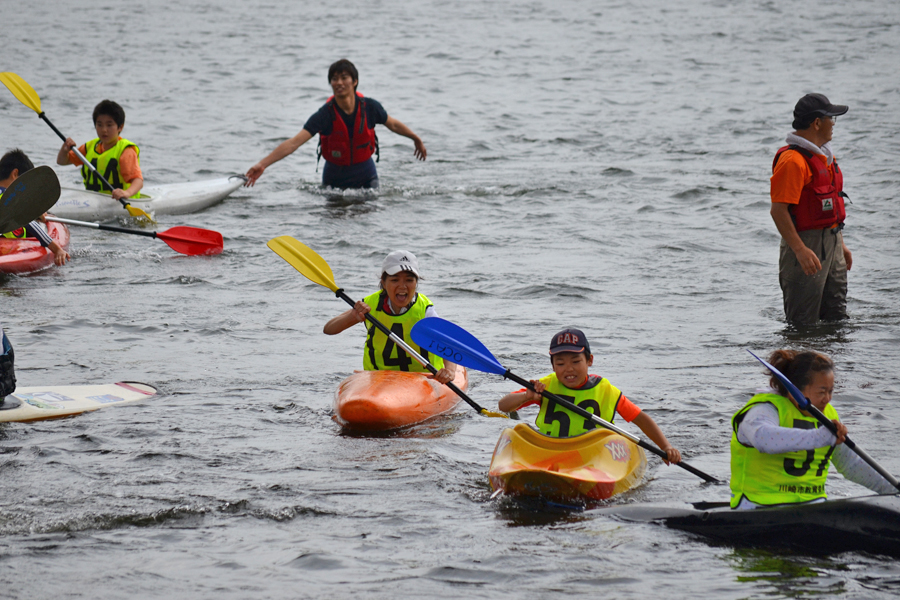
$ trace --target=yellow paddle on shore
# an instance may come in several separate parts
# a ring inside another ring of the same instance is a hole
[[[64,142],[67,138],[53,125],[41,109],[41,100],[33,88],[16,73],[8,72],[1,72],[0,80],[19,101],[36,112],[40,118],[46,122]],[[132,217],[144,219],[151,223],[157,222],[145,211],[132,205],[123,199],[118,200]],[[110,182],[99,173],[93,164],[89,161],[74,147],[73,150],[82,162],[86,166],[94,172],[97,176],[111,191],[115,189]]]
[[[286,261],[309,280],[332,291],[351,306],[356,305],[335,282],[331,268],[323,258],[310,248],[290,236],[280,236],[270,240],[266,245]],[[437,369],[403,340],[371,315],[367,313],[366,318],[394,342],[433,374],[437,374]],[[507,414],[487,410],[476,403],[470,398],[451,381],[445,384],[455,393],[483,416],[502,418],[510,418]]]

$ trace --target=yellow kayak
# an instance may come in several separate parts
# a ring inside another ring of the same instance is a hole
[[[500,490],[509,495],[540,496],[551,499],[602,500],[631,489],[640,483],[646,468],[646,456],[643,450],[626,438],[606,429],[596,429],[579,436],[564,438],[547,437],[525,423],[503,430],[494,451],[489,473],[490,482],[494,490]]]

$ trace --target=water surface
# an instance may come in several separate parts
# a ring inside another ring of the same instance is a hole
[[[40,2],[4,14],[4,65],[34,86],[51,121],[79,142],[94,137],[89,112],[102,97],[119,101],[128,112],[124,135],[138,143],[148,184],[198,180],[242,172],[293,133],[328,96],[327,66],[344,55],[360,67],[360,89],[423,137],[430,158],[417,163],[409,140],[381,131],[380,193],[332,195],[319,189],[313,143],[269,169],[257,185],[200,214],[160,218],[160,228],[190,224],[223,232],[227,251],[219,257],[180,257],[160,242],[74,229],[71,265],[0,282],[0,315],[16,348],[20,386],[140,380],[160,387],[158,399],[56,422],[0,425],[0,597],[310,598],[315,597],[570,597],[574,594],[686,598],[895,597],[900,586],[896,560],[859,553],[823,557],[716,546],[684,533],[614,521],[592,513],[537,510],[491,497],[485,473],[503,422],[480,417],[463,405],[452,415],[392,437],[345,436],[330,419],[333,390],[361,361],[362,330],[324,337],[321,325],[345,307],[329,291],[306,280],[264,246],[275,235],[290,234],[322,254],[351,298],[374,290],[382,257],[400,246],[416,252],[423,270],[422,288],[443,315],[468,329],[519,375],[534,377],[550,371],[545,351],[551,335],[565,326],[580,326],[592,341],[596,369],[652,415],[695,466],[724,478],[728,473],[729,418],[766,379],[746,352],[789,346],[827,351],[839,364],[836,404],[856,440],[892,472],[900,472],[895,446],[900,386],[896,185],[900,175],[898,47],[899,4],[886,1],[799,3],[751,2],[349,2],[341,4],[153,0],[134,6],[76,0],[64,4]],[[777,278],[777,232],[767,212],[770,162],[789,129],[794,102],[813,90],[852,108],[836,125],[834,145],[852,198],[845,238],[853,252],[848,321],[799,333],[784,324]],[[33,113],[0,89],[1,148],[23,147],[37,163],[53,163],[60,141]],[[722,500],[728,492],[651,458],[645,484],[615,502]],[[513,384],[473,372],[470,396],[490,408]],[[832,475],[828,493],[836,498],[866,492]],[[64,185],[78,185],[75,169],[57,168]]]

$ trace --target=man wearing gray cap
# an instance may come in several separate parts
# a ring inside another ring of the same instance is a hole
[[[852,267],[852,254],[843,241],[842,231],[845,215],[843,177],[832,152],[830,143],[836,117],[849,111],[847,106],[831,104],[823,94],[807,94],[797,102],[794,111],[793,132],[787,135],[787,144],[778,150],[774,160],[771,181],[771,215],[782,237],[779,262],[779,280],[783,292],[784,310],[788,322],[797,325],[811,325],[820,320],[846,319],[847,271]]]

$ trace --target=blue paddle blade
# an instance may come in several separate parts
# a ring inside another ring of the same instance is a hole
[[[804,395],[790,380],[771,364],[757,356],[753,352],[748,350],[749,353],[772,372],[784,386],[797,403],[802,410],[808,409],[810,402]]]
[[[501,375],[505,374],[506,370],[480,341],[463,329],[453,323],[437,317],[428,317],[417,322],[412,329],[410,334],[412,338],[423,350],[470,369]]]

